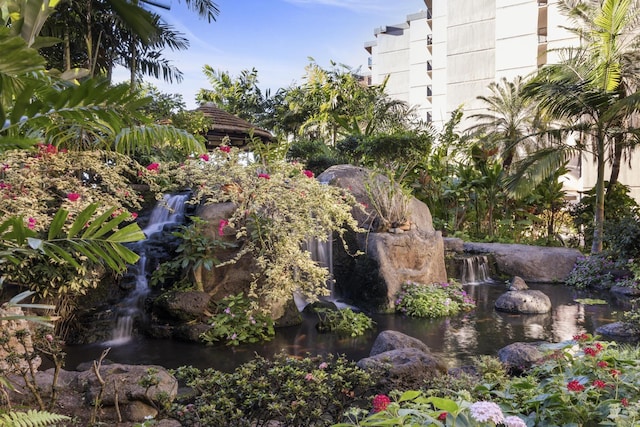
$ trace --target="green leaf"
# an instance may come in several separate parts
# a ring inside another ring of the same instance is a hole
[[[137,223],[132,223],[121,229],[120,229],[110,236],[107,240],[111,242],[117,242],[121,243],[134,242],[144,240],[146,236],[144,234]],[[127,213],[123,215],[128,216]]]
[[[450,413],[457,413],[460,409],[458,405],[454,400],[436,397],[431,397],[426,400],[430,403],[436,408]]]
[[[68,238],[72,238],[77,236],[80,230],[82,230],[89,222],[91,218],[95,212],[98,206],[97,204],[89,204],[84,210],[80,212],[75,220],[72,225],[67,235]]]
[[[415,399],[422,394],[420,391],[415,391],[411,390],[404,392],[400,397],[398,401],[398,402],[402,402]]]
[[[68,216],[68,211],[62,208],[60,208],[56,213],[50,225],[48,235],[48,240],[52,240],[56,238],[60,235],[64,225]]]

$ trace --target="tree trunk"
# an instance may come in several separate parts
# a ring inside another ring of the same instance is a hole
[[[620,135],[615,136],[614,152],[613,156],[610,176],[608,184],[606,190],[606,194],[609,195],[613,190],[614,185],[618,182],[618,179],[621,166],[621,161],[624,148],[624,137]]]
[[[604,212],[605,190],[604,180],[605,170],[605,158],[604,135],[599,131],[597,146],[597,181],[595,186],[596,192],[594,219],[593,241],[592,243],[591,254],[597,254],[601,252],[603,248],[604,220]]]

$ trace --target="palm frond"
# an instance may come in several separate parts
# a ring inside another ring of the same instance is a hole
[[[504,180],[505,187],[510,194],[516,198],[521,198],[531,193],[535,187],[565,164],[568,159],[578,151],[573,148],[565,147],[564,149],[550,148],[539,150],[525,158],[516,164],[515,172]]]
[[[138,126],[122,129],[120,133],[116,136],[114,147],[115,151],[123,154],[131,154],[137,150],[148,152],[155,147],[166,145],[170,145],[176,147],[181,147],[185,153],[200,153],[206,151],[205,146],[193,135],[184,130],[167,125],[147,125],[145,126]]]

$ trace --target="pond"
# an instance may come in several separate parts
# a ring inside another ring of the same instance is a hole
[[[573,289],[563,285],[541,284],[529,284],[530,288],[543,291],[551,300],[553,307],[551,313],[540,315],[516,315],[497,312],[493,309],[495,300],[506,289],[503,283],[485,283],[474,285],[465,285],[465,290],[477,300],[477,307],[473,311],[453,317],[437,319],[418,319],[393,314],[372,316],[376,323],[375,330],[362,337],[352,338],[318,333],[315,328],[316,316],[306,316],[302,325],[277,329],[276,337],[267,343],[234,347],[211,346],[168,340],[137,337],[123,345],[112,346],[107,356],[110,361],[128,364],[152,364],[173,368],[184,365],[191,365],[200,368],[212,368],[228,372],[259,355],[268,357],[283,351],[289,354],[302,357],[308,354],[343,354],[352,361],[368,356],[374,339],[382,330],[396,330],[421,340],[451,368],[468,364],[476,355],[496,355],[499,349],[513,342],[534,342],[539,341],[558,342],[570,339],[579,333],[593,333],[599,326],[619,320],[621,311],[629,308],[627,300],[616,298],[608,294],[601,295]],[[99,359],[105,345],[67,346],[66,369],[74,369],[79,363]],[[598,298],[606,300],[607,304],[587,305],[574,301],[580,298]]]

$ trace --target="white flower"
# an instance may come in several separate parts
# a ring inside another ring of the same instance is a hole
[[[504,419],[504,425],[507,427],[526,427],[526,423],[520,418],[516,416],[509,416]]]
[[[504,416],[500,408],[497,404],[490,402],[481,401],[474,403],[470,406],[470,411],[472,416],[476,421],[480,422],[484,422],[491,421],[497,424],[504,422]]]

